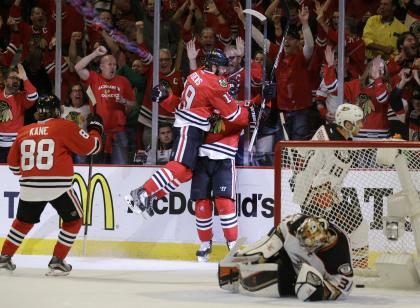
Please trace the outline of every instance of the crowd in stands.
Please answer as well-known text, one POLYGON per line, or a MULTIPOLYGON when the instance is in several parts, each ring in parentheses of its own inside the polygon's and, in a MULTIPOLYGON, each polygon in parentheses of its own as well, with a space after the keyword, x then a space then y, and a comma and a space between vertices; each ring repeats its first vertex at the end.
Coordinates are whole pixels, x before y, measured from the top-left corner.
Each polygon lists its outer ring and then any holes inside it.
MULTIPOLYGON (((129 164, 150 164, 152 132, 153 44, 154 0, 62 1, 62 59, 60 69, 55 64, 55 0, 4 1, 0 9, 0 163, 4 163, 8 151, 21 126, 34 122, 34 105, 39 96, 52 93, 56 87, 61 87, 62 117, 75 122, 85 129, 88 113, 96 113, 102 117, 104 124, 104 147, 102 155, 95 157, 96 163, 129 164), (61 70, 63 80, 55 85, 54 75, 56 68, 61 70), (95 12, 95 16, 85 14, 89 9, 95 12)), ((267 46, 267 64, 264 71, 264 44, 263 25, 254 18, 252 31, 251 98, 260 102, 263 81, 268 79, 281 42, 285 35, 284 49, 275 73, 276 97, 269 102, 270 111, 264 115, 255 146, 256 153, 251 161, 246 159, 244 146, 252 130, 247 130, 242 137, 236 164, 272 165, 273 161, 273 147, 276 142, 285 138, 281 117, 290 140, 309 140, 320 125, 334 121, 335 109, 344 102, 338 100, 337 89, 338 0, 252 0, 252 8, 268 17, 267 46)), ((346 0, 345 33, 345 68, 344 101, 361 106, 364 113, 364 127, 354 139, 368 140, 388 138, 397 135, 406 140, 420 140, 420 67, 419 48, 420 26, 420 0, 346 0)), ((239 100, 245 99, 244 43, 245 34, 243 9, 246 1, 228 0, 161 0, 159 71, 159 82, 177 96, 181 95, 185 78, 193 71, 202 66, 207 53, 216 48, 223 49, 229 60, 229 75, 227 79, 233 96, 239 100)), ((172 141, 171 126, 175 115, 159 107, 159 123, 158 164, 164 164, 168 161, 172 141)), ((76 163, 87 163, 86 157, 74 157, 76 163)))

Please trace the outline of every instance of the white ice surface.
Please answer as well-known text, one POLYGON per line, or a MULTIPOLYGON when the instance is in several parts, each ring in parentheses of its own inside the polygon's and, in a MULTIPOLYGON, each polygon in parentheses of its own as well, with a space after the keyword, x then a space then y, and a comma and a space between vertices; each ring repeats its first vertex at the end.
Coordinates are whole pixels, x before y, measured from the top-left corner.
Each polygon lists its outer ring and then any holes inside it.
POLYGON ((231 307, 307 307, 327 305, 331 307, 420 307, 420 291, 402 291, 366 288, 354 290, 350 297, 343 301, 315 303, 303 303, 294 298, 258 298, 225 292, 218 287, 217 280, 217 264, 213 263, 200 264, 193 262, 166 261, 113 258, 91 258, 69 257, 68 262, 73 265, 73 270, 69 277, 46 277, 45 273, 50 257, 44 256, 29 256, 17 255, 12 259, 18 268, 12 273, 0 270, 0 308, 26 307, 55 308, 67 307, 78 308, 91 307, 106 308, 163 307, 167 308, 178 307, 186 308, 231 307))

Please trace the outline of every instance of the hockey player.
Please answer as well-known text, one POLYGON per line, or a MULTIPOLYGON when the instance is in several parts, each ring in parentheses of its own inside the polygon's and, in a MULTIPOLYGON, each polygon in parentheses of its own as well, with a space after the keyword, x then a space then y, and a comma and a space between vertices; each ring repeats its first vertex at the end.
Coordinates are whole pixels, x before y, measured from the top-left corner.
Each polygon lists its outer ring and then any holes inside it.
POLYGON ((225 259, 220 262, 218 275, 220 288, 249 295, 270 296, 277 296, 281 297, 295 295, 303 301, 335 300, 349 295, 353 286, 353 273, 349 240, 344 232, 333 224, 322 218, 301 214, 296 214, 287 217, 276 227, 260 240, 234 253, 230 253, 225 259))
MULTIPOLYGON (((367 236, 368 226, 362 215, 360 208, 354 206, 348 201, 349 196, 342 194, 343 181, 350 167, 354 162, 354 151, 340 149, 322 148, 324 149, 308 150, 296 149, 292 156, 294 161, 292 165, 293 173, 290 183, 293 193, 293 201, 301 206, 302 213, 324 217, 334 222, 348 234, 352 242, 354 267, 366 269, 368 265, 368 247, 367 236)), ((346 103, 338 106, 335 116, 335 122, 321 127, 314 136, 312 140, 352 140, 353 136, 358 134, 363 125, 363 110, 358 106, 346 103)))
MULTIPOLYGON (((248 125, 248 110, 240 106, 230 95, 228 83, 224 77, 228 60, 221 50, 215 49, 206 56, 206 66, 189 75, 186 81, 180 102, 175 112, 175 121, 174 126, 177 132, 170 161, 164 167, 157 171, 140 187, 131 191, 125 198, 132 211, 139 214, 146 211, 150 214, 152 196, 158 192, 163 191, 173 183, 181 184, 190 180, 197 161, 199 147, 203 144, 205 134, 210 128, 209 118, 215 111, 228 121, 240 125, 248 125)), ((167 94, 159 99, 161 100, 165 98, 167 94)))
POLYGON ((235 156, 237 152, 240 135, 244 127, 230 123, 228 121, 219 118, 214 125, 214 129, 207 135, 204 143, 199 149, 197 165, 192 178, 190 199, 195 201, 195 207, 196 225, 198 236, 201 242, 200 248, 197 250, 196 255, 199 262, 207 262, 212 249, 213 225, 213 203, 218 212, 227 246, 229 250, 233 247, 236 242, 238 234, 238 226, 235 202, 236 194, 236 179, 235 156))
POLYGON ((92 155, 98 153, 101 148, 101 135, 103 131, 102 121, 99 116, 92 116, 87 125, 88 134, 73 122, 60 118, 60 101, 55 95, 50 95, 39 98, 36 115, 38 122, 22 128, 12 146, 8 156, 9 167, 14 174, 20 176, 20 184, 21 188, 17 214, 1 250, 0 261, 0 267, 12 271, 16 268, 11 259, 33 226, 40 221, 40 217, 48 202, 53 206, 63 221, 54 250, 52 258, 48 265, 51 275, 68 275, 72 267, 64 261, 74 242, 82 224, 83 212, 77 196, 72 187, 74 173, 73 168, 72 153, 83 155, 92 155))

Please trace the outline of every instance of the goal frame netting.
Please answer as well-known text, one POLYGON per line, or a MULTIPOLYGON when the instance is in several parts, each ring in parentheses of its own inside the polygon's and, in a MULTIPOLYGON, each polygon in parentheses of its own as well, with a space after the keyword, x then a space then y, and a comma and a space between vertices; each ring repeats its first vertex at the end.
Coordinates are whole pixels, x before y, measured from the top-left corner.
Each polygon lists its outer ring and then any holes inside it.
MULTIPOLYGON (((412 153, 417 159, 417 150, 420 154, 420 142, 394 141, 324 141, 313 140, 309 141, 279 141, 275 147, 274 184, 274 225, 276 226, 281 221, 288 206, 296 207, 297 203, 287 204, 282 203, 290 203, 290 195, 282 196, 288 194, 293 195, 289 180, 293 167, 288 167, 287 159, 290 160, 289 156, 294 156, 289 149, 292 148, 305 150, 309 148, 312 149, 330 149, 339 150, 347 149, 357 153, 358 150, 381 149, 397 149, 401 152, 412 153)), ((381 276, 381 272, 384 267, 387 272, 385 275, 389 275, 389 271, 398 276, 405 277, 400 281, 405 287, 410 280, 409 286, 420 284, 420 266, 417 260, 419 253, 420 228, 413 228, 413 242, 414 250, 412 249, 411 253, 404 252, 399 255, 392 251, 392 255, 385 252, 381 252, 381 256, 374 261, 380 265, 374 265, 374 276, 381 276)), ((376 167, 358 168, 363 172, 369 171, 388 170, 398 174, 398 178, 400 178, 401 168, 396 168, 397 164, 393 165, 376 167)), ((410 203, 407 199, 414 200, 407 197, 409 189, 404 189, 401 179, 398 183, 402 187, 400 192, 405 194, 404 198, 397 200, 404 200, 410 203)), ((384 203, 383 213, 385 218, 389 211, 388 201, 391 196, 388 196, 384 203)), ((410 223, 420 225, 420 213, 414 214, 416 221, 411 219, 410 214, 406 216, 412 220, 410 223)), ((420 155, 415 169, 410 167, 410 172, 418 173, 420 179, 420 155)), ((410 191, 413 197, 413 191, 417 192, 415 197, 418 199, 418 193, 420 189, 420 183, 410 191)), ((410 213, 418 212, 411 207, 407 212, 410 213)), ((388 228, 384 217, 384 222, 383 229, 388 228)), ((394 189, 392 196, 399 192, 394 189)), ((409 186, 406 181, 403 185, 409 186)), ((291 159, 290 166, 294 163, 291 159)), ((411 182, 419 182, 415 180, 411 180, 411 182)), ((297 208, 303 208, 299 204, 297 208)), ((371 235, 369 232, 369 240, 371 235)), ((418 207, 420 210, 420 203, 418 207)))

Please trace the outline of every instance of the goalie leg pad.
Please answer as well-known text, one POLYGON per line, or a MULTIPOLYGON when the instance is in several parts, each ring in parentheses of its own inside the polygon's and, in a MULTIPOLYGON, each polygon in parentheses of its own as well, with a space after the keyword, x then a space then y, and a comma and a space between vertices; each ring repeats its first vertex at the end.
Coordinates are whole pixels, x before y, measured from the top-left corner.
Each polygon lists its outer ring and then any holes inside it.
POLYGON ((229 291, 233 293, 238 293, 239 291, 239 264, 237 263, 219 263, 218 268, 218 274, 219 286, 223 289, 229 291))
POLYGON ((233 258, 233 262, 243 263, 264 262, 269 259, 276 256, 283 246, 283 237, 280 230, 281 229, 273 228, 266 237, 265 236, 258 241, 249 245, 237 252, 233 258))
POLYGON ((303 263, 296 282, 295 291, 298 298, 303 301, 318 301, 323 300, 324 288, 323 278, 321 274, 318 270, 307 264, 303 263))
POLYGON ((267 263, 263 264, 240 264, 239 287, 239 293, 247 295, 269 297, 279 297, 278 284, 278 264, 274 263, 267 263))

